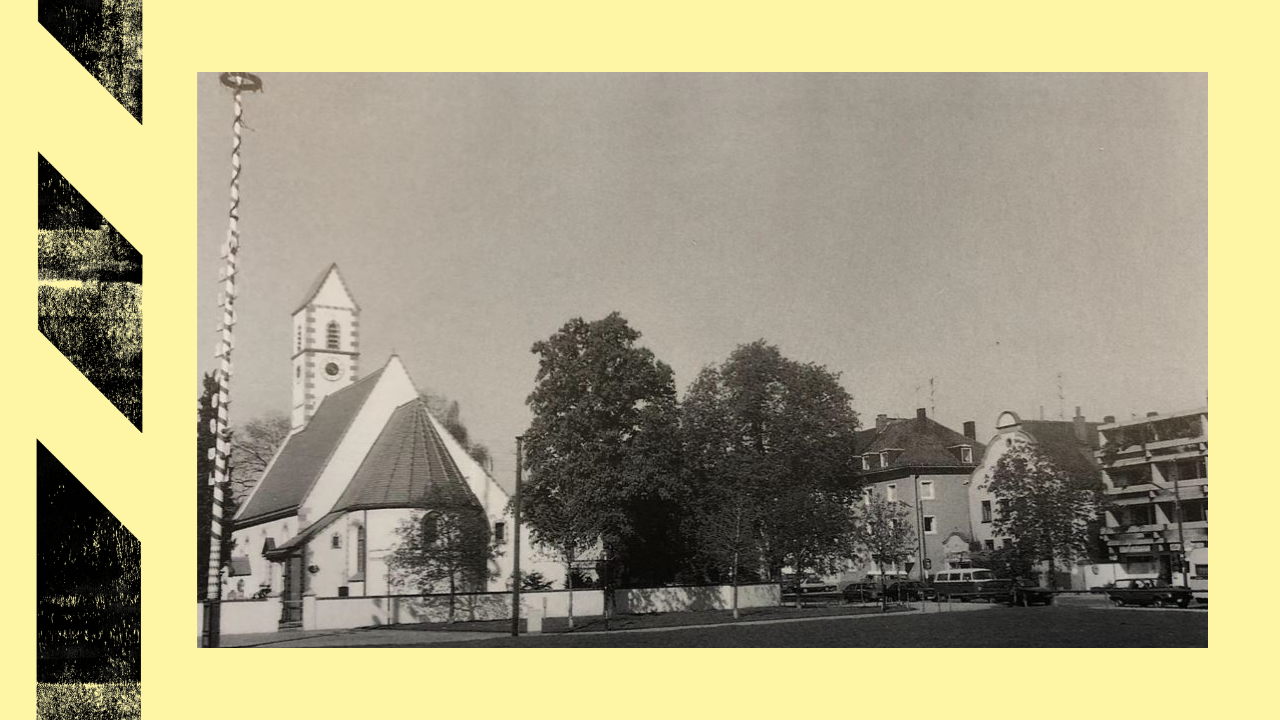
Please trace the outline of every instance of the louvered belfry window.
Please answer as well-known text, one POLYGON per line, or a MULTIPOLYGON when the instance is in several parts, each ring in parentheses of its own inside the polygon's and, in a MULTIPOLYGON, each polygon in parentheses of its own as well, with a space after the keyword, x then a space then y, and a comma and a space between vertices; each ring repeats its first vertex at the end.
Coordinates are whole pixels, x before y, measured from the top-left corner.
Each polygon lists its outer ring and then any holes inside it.
POLYGON ((340 349, 340 329, 337 321, 331 321, 327 327, 327 349, 335 350, 340 349))

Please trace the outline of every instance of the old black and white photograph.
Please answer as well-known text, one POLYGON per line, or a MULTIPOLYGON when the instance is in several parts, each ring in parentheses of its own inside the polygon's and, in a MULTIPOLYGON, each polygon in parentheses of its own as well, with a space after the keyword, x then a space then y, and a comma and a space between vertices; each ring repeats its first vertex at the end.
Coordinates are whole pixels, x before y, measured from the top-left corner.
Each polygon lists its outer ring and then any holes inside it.
MULTIPOLYGON (((198 647, 1208 647, 1208 395, 1207 74, 512 74, 198 73, 197 490, 198 647)), ((138 261, 80 239, 55 255, 77 267, 138 261)), ((77 237, 125 240, 82 202, 71 219, 77 237)), ((47 267, 43 195, 41 289, 68 281, 47 267)))

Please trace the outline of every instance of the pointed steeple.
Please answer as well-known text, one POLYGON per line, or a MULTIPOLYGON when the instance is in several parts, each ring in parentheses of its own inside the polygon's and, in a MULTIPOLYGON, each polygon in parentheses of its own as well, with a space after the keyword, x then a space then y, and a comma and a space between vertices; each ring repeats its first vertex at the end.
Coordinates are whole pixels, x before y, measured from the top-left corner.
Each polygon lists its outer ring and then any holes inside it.
POLYGON ((306 424, 325 397, 349 385, 358 378, 359 344, 359 317, 360 309, 335 263, 329 266, 309 288, 301 304, 293 313, 293 392, 292 425, 296 429, 306 424))

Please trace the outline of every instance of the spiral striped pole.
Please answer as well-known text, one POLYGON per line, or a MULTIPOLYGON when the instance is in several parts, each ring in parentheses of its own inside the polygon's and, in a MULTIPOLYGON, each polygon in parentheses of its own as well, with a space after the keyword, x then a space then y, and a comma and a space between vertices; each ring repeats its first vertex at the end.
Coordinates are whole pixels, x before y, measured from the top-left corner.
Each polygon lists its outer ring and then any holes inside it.
POLYGON ((220 643, 221 559, 223 508, 223 492, 227 482, 231 447, 228 418, 230 381, 232 374, 231 359, 234 341, 237 259, 240 243, 239 220, 239 177, 241 170, 240 150, 243 124, 242 92, 262 90, 261 80, 254 74, 231 72, 221 74, 221 82, 232 89, 234 110, 228 233, 221 254, 223 265, 220 275, 220 305, 222 312, 217 358, 220 364, 216 372, 217 392, 214 398, 216 416, 211 422, 216 445, 208 451, 215 464, 208 480, 213 492, 211 530, 204 626, 204 647, 218 647, 220 643))

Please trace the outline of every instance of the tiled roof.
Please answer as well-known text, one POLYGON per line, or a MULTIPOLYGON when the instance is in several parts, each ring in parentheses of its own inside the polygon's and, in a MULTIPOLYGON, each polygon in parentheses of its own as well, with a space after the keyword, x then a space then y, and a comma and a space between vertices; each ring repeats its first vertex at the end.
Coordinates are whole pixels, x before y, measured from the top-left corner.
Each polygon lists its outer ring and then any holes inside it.
POLYGON ((431 420, 425 404, 421 399, 416 399, 396 409, 342 495, 334 506, 334 511, 388 507, 481 508, 431 420))
POLYGON ((307 425, 300 431, 291 435, 259 484, 249 503, 236 519, 236 525, 242 527, 277 514, 294 510, 304 498, 380 377, 382 369, 328 396, 324 399, 307 425))
POLYGON ((887 469, 906 467, 972 467, 980 463, 985 448, 983 444, 954 431, 927 417, 923 418, 889 418, 883 428, 859 431, 856 436, 858 454, 875 453, 885 450, 900 450, 896 458, 892 459, 887 469), (973 463, 962 463, 953 447, 968 444, 973 450, 973 463))
POLYGON ((303 530, 297 535, 278 547, 273 547, 263 553, 268 559, 275 560, 288 555, 296 548, 301 546, 325 528, 341 517, 342 512, 330 512, 303 530))
POLYGON ((1069 472, 1091 475, 1098 473, 1099 469, 1093 452, 1098 446, 1097 423, 1083 423, 1085 430, 1085 441, 1080 440, 1076 434, 1075 423, 1068 421, 1022 421, 1018 428, 1032 437, 1043 453, 1047 455, 1060 467, 1069 472))

